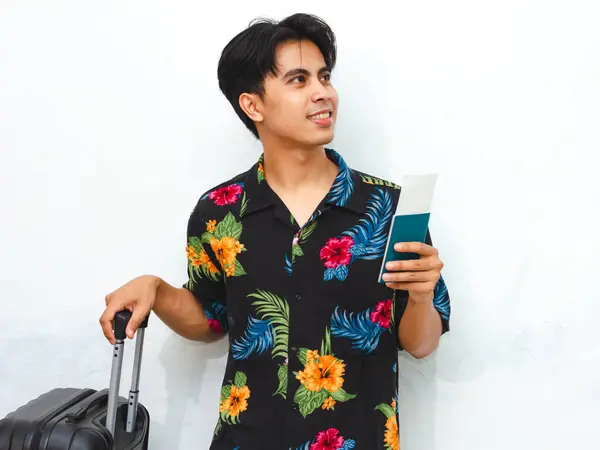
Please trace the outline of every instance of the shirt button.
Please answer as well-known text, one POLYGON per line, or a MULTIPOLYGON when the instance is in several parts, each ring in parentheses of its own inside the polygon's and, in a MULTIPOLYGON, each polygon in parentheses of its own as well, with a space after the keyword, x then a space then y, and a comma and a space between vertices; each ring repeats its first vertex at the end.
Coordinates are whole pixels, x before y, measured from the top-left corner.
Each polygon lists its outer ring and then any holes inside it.
POLYGON ((302 297, 298 292, 295 297, 297 301, 298 301, 302 300, 302 297))

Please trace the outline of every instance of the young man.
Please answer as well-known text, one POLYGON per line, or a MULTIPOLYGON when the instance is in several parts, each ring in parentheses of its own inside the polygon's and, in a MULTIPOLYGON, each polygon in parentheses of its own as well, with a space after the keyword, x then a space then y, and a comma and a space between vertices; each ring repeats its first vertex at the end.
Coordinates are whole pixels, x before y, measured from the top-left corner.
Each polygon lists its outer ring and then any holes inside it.
POLYGON ((142 319, 152 310, 175 332, 190 340, 211 341, 229 333, 229 352, 211 450, 360 449, 398 449, 397 350, 402 349, 419 359, 435 351, 441 335, 449 329, 450 299, 440 272, 443 266, 427 232, 427 242, 396 245, 397 250, 421 254, 418 260, 390 263, 387 284, 377 282, 391 219, 399 199, 400 187, 349 168, 339 153, 324 146, 332 141, 339 99, 330 79, 336 60, 335 36, 329 27, 315 16, 296 14, 280 22, 258 21, 236 36, 224 49, 218 67, 219 86, 245 125, 261 142, 264 152, 251 169, 201 194, 188 222, 188 281, 181 289, 153 276, 138 277, 106 297, 106 309, 100 320, 106 337, 114 343, 111 321, 116 311, 127 308, 134 312, 127 333, 132 337, 142 319))

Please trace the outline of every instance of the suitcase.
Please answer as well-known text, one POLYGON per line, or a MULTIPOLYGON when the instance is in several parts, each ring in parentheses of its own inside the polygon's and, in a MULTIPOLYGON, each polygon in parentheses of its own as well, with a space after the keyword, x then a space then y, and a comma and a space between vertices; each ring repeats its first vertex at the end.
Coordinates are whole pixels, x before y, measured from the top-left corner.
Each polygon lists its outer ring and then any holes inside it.
POLYGON ((45 393, 9 414, 0 421, 0 450, 147 450, 150 418, 148 410, 138 401, 138 391, 144 335, 148 322, 148 316, 136 332, 132 381, 128 399, 119 396, 121 374, 126 326, 131 316, 130 311, 121 311, 115 315, 114 324, 116 343, 113 349, 112 367, 109 388, 101 390, 70 388, 57 388, 45 393))

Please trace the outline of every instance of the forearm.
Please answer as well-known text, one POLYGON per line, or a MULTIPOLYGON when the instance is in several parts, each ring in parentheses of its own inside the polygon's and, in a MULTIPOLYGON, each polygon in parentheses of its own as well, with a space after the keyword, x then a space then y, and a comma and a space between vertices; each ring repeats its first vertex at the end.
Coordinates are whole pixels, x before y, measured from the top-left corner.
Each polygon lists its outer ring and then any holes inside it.
POLYGON ((166 325, 176 333, 185 338, 190 340, 208 342, 216 340, 219 336, 210 329, 208 319, 201 305, 190 291, 184 288, 177 288, 158 278, 157 295, 154 308, 153 309, 155 313, 166 325))
POLYGON ((415 358, 423 358, 429 355, 438 347, 440 338, 442 331, 442 323, 440 315, 433 305, 433 301, 421 302, 417 303, 409 296, 406 308, 400 322, 398 337, 403 348, 415 358))

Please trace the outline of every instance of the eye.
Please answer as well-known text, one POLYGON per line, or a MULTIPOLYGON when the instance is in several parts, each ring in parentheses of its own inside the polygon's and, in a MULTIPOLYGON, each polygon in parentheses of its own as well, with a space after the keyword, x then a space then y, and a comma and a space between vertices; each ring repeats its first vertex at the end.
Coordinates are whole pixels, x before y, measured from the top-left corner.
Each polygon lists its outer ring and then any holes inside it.
POLYGON ((327 73, 323 74, 322 78, 327 82, 329 82, 331 79, 331 75, 330 73, 327 73))
POLYGON ((302 83, 306 82, 306 76, 304 75, 298 75, 290 80, 290 82, 295 83, 302 83), (297 80, 299 81, 296 81, 297 80))

